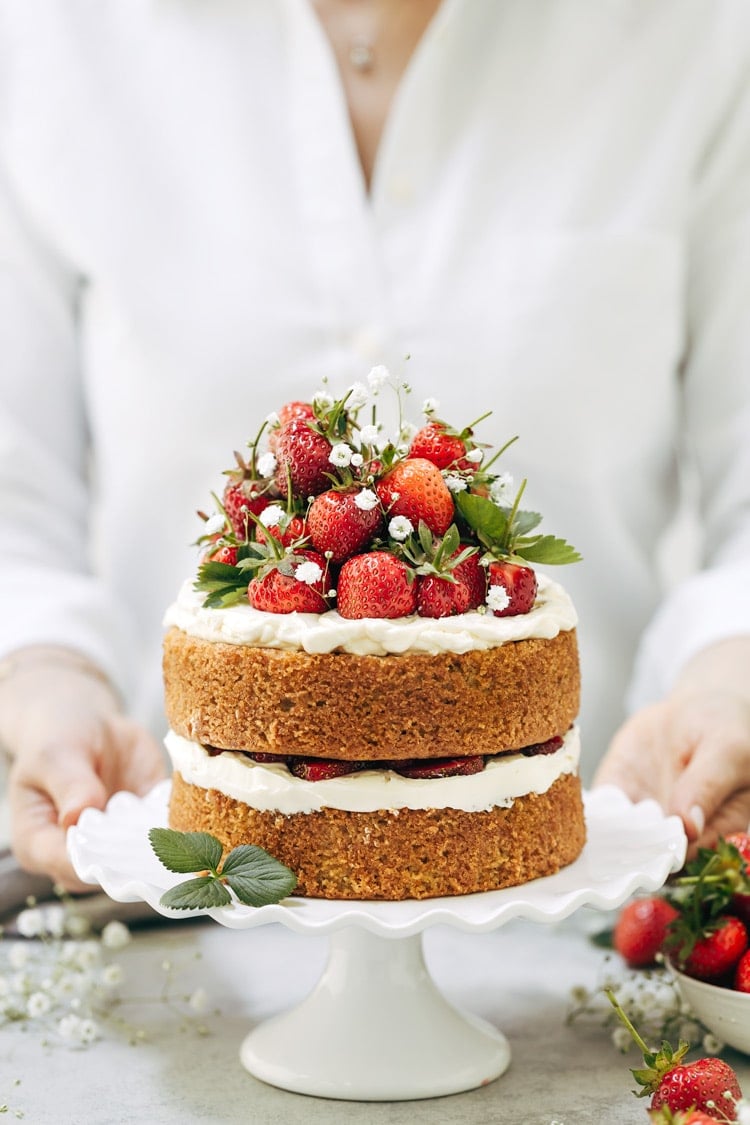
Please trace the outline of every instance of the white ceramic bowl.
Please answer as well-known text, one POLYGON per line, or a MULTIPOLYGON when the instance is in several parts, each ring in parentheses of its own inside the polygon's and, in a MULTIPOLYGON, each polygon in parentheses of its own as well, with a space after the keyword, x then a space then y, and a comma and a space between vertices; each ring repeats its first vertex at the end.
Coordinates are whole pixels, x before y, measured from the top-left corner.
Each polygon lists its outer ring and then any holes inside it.
POLYGON ((678 971, 674 966, 670 966, 682 996, 702 1023, 723 1043, 750 1055, 750 993, 743 993, 695 979, 678 971))

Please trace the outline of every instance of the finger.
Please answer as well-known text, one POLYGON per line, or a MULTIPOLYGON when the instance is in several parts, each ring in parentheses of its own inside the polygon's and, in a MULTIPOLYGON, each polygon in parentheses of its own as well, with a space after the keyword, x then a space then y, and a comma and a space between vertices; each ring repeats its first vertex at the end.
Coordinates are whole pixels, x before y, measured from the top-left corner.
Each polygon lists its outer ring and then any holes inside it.
POLYGON ((747 747, 741 742, 719 738, 708 735, 703 738, 682 772, 676 779, 670 804, 670 810, 693 822, 697 830, 696 835, 703 836, 706 830, 695 815, 697 809, 702 811, 706 826, 737 824, 736 830, 744 830, 747 826, 748 803, 747 798, 748 768, 750 764, 750 754, 747 747))
POLYGON ((149 733, 126 718, 113 723, 113 736, 117 741, 119 749, 117 760, 123 764, 118 769, 113 756, 113 770, 117 768, 117 776, 104 778, 111 783, 109 787, 111 792, 118 788, 124 788, 140 796, 147 794, 153 787, 167 775, 167 769, 165 753, 160 745, 149 733))
POLYGON ((47 794, 28 786, 14 786, 11 790, 12 829, 15 855, 23 868, 29 871, 46 874, 55 882, 72 891, 91 891, 91 886, 82 883, 75 872, 66 854, 65 831, 57 822, 57 809, 47 794))

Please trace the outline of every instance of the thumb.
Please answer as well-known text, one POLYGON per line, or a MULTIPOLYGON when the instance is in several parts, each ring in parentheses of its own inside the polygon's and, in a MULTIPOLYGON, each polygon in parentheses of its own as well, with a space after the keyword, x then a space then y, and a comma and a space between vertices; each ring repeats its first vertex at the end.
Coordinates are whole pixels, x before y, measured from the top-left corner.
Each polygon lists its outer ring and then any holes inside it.
POLYGON ((77 823, 81 813, 87 807, 103 809, 108 798, 106 787, 97 773, 91 761, 78 755, 63 757, 57 769, 47 777, 47 790, 58 812, 58 822, 61 828, 65 829, 77 823))

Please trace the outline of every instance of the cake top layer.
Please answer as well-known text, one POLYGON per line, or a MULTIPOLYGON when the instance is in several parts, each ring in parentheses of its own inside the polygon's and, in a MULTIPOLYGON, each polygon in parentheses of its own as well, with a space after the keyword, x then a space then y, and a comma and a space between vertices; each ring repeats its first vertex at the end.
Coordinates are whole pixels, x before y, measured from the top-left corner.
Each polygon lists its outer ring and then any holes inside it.
MULTIPOLYGON (((495 452, 474 433, 487 414, 460 429, 437 417, 437 401, 425 401, 421 428, 404 421, 403 407, 408 385, 381 366, 336 398, 323 389, 308 402, 291 401, 263 422, 246 455, 237 453, 213 515, 200 512, 205 524, 198 542, 202 555, 195 586, 202 594, 201 607, 214 612, 241 605, 276 617, 320 617, 319 624, 295 623, 271 630, 273 641, 258 640, 269 634, 265 620, 245 614, 253 642, 325 652, 341 649, 357 652, 456 651, 499 644, 491 627, 475 620, 477 615, 508 619, 539 609, 541 636, 555 635, 563 625, 546 622, 552 592, 541 598, 534 566, 576 562, 580 556, 564 539, 537 531, 542 515, 521 508, 526 480, 516 489, 509 473, 500 471, 499 460, 514 438, 495 452), (396 398, 398 421, 390 436, 377 418, 386 391, 396 398), (442 640, 435 642, 431 626, 412 622, 414 616, 429 621, 467 617, 467 622, 438 632, 442 640), (397 635, 386 625, 344 629, 341 621, 400 621, 403 626, 397 635)), ((236 614, 227 628, 231 639, 236 614)), ((208 626, 213 635, 225 626, 208 626)))
POLYGON ((303 651, 313 654, 343 652, 359 655, 375 655, 459 653, 494 648, 507 643, 532 638, 551 638, 576 626, 577 615, 570 597, 561 585, 539 573, 537 594, 533 608, 526 614, 502 617, 476 611, 435 619, 421 617, 415 614, 397 619, 344 619, 335 609, 321 614, 307 613, 274 614, 254 609, 247 601, 227 607, 205 608, 203 596, 189 580, 185 582, 175 603, 169 607, 164 622, 167 627, 174 626, 194 637, 212 642, 303 651))

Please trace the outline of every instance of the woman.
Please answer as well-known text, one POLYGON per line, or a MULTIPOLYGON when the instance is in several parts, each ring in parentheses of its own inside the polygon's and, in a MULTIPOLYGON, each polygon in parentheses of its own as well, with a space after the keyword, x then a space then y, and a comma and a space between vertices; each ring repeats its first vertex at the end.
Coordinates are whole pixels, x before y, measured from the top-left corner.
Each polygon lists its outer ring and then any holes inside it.
POLYGON ((545 0, 497 4, 492 0, 261 0, 245 5, 5 0, 0 7, 0 372, 3 551, 0 578, 6 672, 0 684, 0 736, 15 758, 10 785, 14 846, 24 865, 77 886, 64 854, 64 828, 119 787, 145 791, 162 772, 158 622, 181 577, 193 567, 194 512, 260 416, 317 388, 323 375, 342 388, 380 362, 407 376, 418 402, 435 395, 445 416, 468 421, 490 409, 488 440, 522 435, 506 459, 549 530, 573 541, 586 559, 563 576, 579 607, 584 686, 583 730, 588 777, 613 738, 598 775, 682 815, 692 841, 746 826, 750 813, 750 341, 745 308, 750 285, 750 15, 741 0, 545 0), (701 518, 701 572, 658 575, 661 539, 677 507, 679 466, 687 462, 697 480, 701 518))

